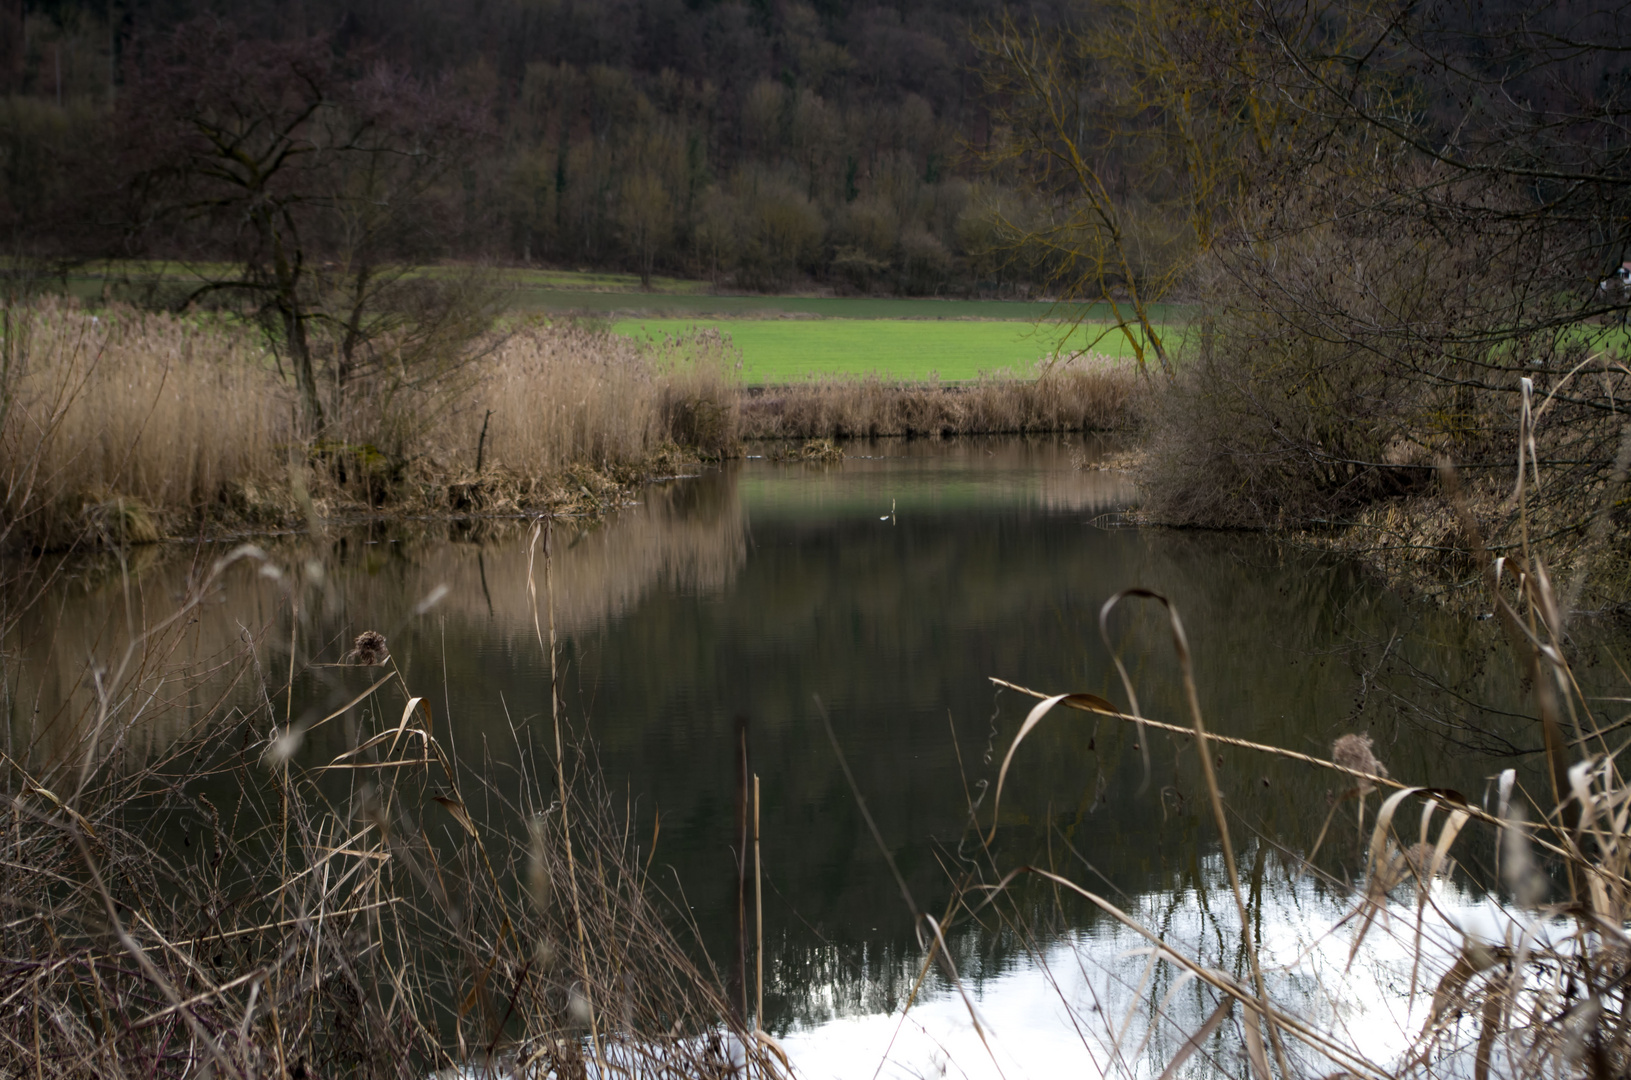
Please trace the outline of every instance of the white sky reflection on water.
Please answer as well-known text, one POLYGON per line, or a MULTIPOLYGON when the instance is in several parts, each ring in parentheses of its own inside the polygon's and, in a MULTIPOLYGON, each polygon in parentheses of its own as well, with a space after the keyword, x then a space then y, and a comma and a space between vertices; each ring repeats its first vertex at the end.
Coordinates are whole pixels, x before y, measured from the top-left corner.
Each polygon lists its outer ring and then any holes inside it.
MULTIPOLYGON (((1019 1080, 1065 1077, 1156 1077, 1191 1032, 1202 1026, 1219 997, 1166 961, 1151 971, 1147 939, 1106 917, 1094 927, 1057 941, 1025 966, 992 976, 967 988, 987 1033, 983 1044, 960 997, 941 982, 907 1013, 847 1015, 789 1033, 781 1040, 805 1080, 931 1077, 1019 1080), (1165 1020, 1149 1030, 1153 1003, 1164 1003, 1165 1020), (1124 1031, 1118 1058, 1115 1031, 1124 1031)), ((1309 878, 1288 882, 1283 877, 1265 889, 1260 952, 1271 997, 1280 1009, 1308 1022, 1364 1061, 1397 1069, 1427 1021, 1434 990, 1459 953, 1463 927, 1480 939, 1501 938, 1514 923, 1503 910, 1452 885, 1439 884, 1418 926, 1418 909, 1408 886, 1370 927, 1350 968, 1349 957, 1362 920, 1350 917, 1358 901, 1315 886, 1309 878)), ((1128 914, 1161 932, 1168 947, 1211 966, 1221 966, 1244 982, 1250 977, 1239 961, 1237 919, 1216 858, 1207 868, 1209 916, 1194 891, 1141 896, 1128 914)), ((1215 1039, 1189 1060, 1184 1072, 1247 1076, 1236 1011, 1224 1027, 1223 1060, 1204 1060, 1221 1049, 1215 1039)), ((1471 1076, 1475 1021, 1465 1021, 1426 1070, 1435 1077, 1471 1076)), ((1348 1063, 1334 1062, 1290 1041, 1298 1073, 1325 1077, 1348 1063)))

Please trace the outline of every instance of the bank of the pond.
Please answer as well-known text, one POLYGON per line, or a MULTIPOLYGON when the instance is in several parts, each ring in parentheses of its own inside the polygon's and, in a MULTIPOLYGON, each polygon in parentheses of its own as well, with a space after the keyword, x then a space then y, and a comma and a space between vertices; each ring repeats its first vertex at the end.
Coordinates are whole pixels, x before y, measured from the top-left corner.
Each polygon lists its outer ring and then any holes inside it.
POLYGON ((8 309, 0 397, 0 547, 48 550, 285 528, 362 515, 596 514, 628 500, 641 484, 744 452, 744 440, 954 435, 1102 430, 1128 426, 1137 380, 1129 367, 1081 358, 1026 376, 951 385, 836 378, 768 390, 741 386, 730 341, 711 329, 644 342, 569 321, 527 323, 463 347, 453 357, 404 359, 385 346, 350 365, 344 385, 320 387, 323 426, 316 430, 284 359, 258 336, 226 321, 113 307, 93 313, 64 300, 8 309))
POLYGON ((1018 378, 986 378, 964 383, 917 383, 876 378, 836 378, 748 389, 741 392, 739 430, 746 439, 818 439, 1011 434, 1125 430, 1133 427, 1141 383, 1132 366, 1097 357, 1018 378))

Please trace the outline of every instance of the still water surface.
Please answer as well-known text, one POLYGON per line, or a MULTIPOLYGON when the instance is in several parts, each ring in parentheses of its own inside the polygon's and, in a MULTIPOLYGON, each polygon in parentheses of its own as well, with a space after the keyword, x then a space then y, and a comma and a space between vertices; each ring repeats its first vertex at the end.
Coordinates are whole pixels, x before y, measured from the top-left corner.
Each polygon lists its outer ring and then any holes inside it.
MULTIPOLYGON (((568 715, 593 744, 612 790, 626 792, 644 829, 661 813, 657 860, 689 905, 709 952, 729 957, 735 916, 735 737, 745 717, 753 771, 762 779, 767 1028, 784 1037, 810 1075, 856 1075, 893 1045, 891 1073, 1105 1071, 1114 1065, 1089 1029, 1128 1008, 1148 960, 1124 954, 1142 943, 1087 906, 1032 887, 1015 894, 1027 930, 993 917, 954 919, 949 933, 960 972, 1001 1050, 986 1050, 945 977, 931 974, 910 1025, 897 1020, 923 958, 900 890, 870 836, 819 719, 823 707, 909 891, 926 910, 942 911, 959 858, 979 855, 968 825, 971 799, 989 827, 988 785, 1031 701, 993 686, 990 675, 1049 692, 1087 691, 1127 703, 1097 625, 1101 604, 1134 584, 1171 596, 1187 625, 1201 701, 1212 730, 1326 757, 1336 735, 1368 730, 1393 776, 1483 795, 1487 778, 1511 762, 1500 753, 1533 744, 1526 722, 1470 703, 1525 709, 1490 625, 1445 616, 1385 593, 1350 565, 1256 537, 1129 528, 1118 513, 1134 495, 1122 474, 1085 467, 1103 448, 1092 441, 1051 439, 860 445, 841 466, 811 467, 747 460, 647 490, 640 503, 598 524, 556 528, 552 580, 568 715)), ((339 532, 322 541, 326 588, 304 618, 293 709, 313 713, 371 683, 368 670, 333 667, 360 630, 382 630, 409 685, 432 702, 460 757, 505 762, 520 729, 548 733, 548 658, 538 645, 527 596, 527 531, 504 523, 397 523, 339 532), (428 614, 414 608, 440 585, 448 593, 428 614)), ((1064 713, 1044 723, 1017 754, 987 875, 1028 862, 1049 864, 1228 965, 1239 964, 1214 833, 1188 741, 1064 713)), ((1270 953, 1279 937, 1288 964, 1353 905, 1343 890, 1320 884, 1279 852, 1305 850, 1327 815, 1332 777, 1243 750, 1224 750, 1217 761, 1270 953)), ((80 661, 117 641, 124 584, 114 575, 82 577, 32 616, 21 636, 31 682, 12 697, 11 739, 49 752, 49 719, 74 698, 80 661)), ((1110 621, 1147 715, 1187 724, 1177 669, 1159 610, 1130 603, 1110 621)), ((246 569, 202 615, 193 639, 200 652, 286 621, 278 592, 246 569)), ((180 592, 187 565, 160 558, 134 575, 136 603, 156 610, 180 592)), ((1320 860, 1342 882, 1361 861, 1349 815, 1320 860)), ((342 752, 354 734, 332 724, 301 751, 316 761, 342 752)), ((1207 999, 1195 992, 1171 1006, 1198 1027, 1207 999)), ((1348 1011, 1392 1008, 1375 993, 1346 998, 1348 1011)), ((267 634, 266 663, 277 671, 290 655, 267 634)), ((1476 905, 1477 895, 1455 885, 1455 904, 1476 905)), ((1170 1030, 1148 1049, 1172 1051, 1170 1030)), ((162 723, 142 735, 162 744, 162 723)))

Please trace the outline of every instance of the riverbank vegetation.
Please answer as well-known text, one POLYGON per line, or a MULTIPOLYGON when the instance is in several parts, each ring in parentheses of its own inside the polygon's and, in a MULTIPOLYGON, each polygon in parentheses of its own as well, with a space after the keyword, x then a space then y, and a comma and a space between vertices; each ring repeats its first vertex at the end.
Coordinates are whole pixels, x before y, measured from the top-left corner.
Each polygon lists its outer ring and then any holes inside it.
MULTIPOLYGON (((323 591, 317 556, 288 566, 245 546, 193 574, 185 596, 110 655, 79 705, 7 730, 0 783, 8 804, 0 887, 9 914, 0 930, 0 1059, 41 1077, 188 1076, 408 1076, 464 1067, 533 1074, 717 1075, 748 1062, 759 1076, 782 1076, 784 1063, 686 941, 684 907, 665 900, 650 876, 659 823, 636 815, 608 792, 556 706, 545 706, 541 735, 514 728, 513 774, 497 774, 486 756, 455 754, 453 728, 459 721, 411 693, 382 635, 365 633, 343 663, 301 669, 323 681, 311 711, 291 712, 295 687, 276 681, 305 652, 297 612, 323 591), (219 654, 179 667, 172 660, 225 574, 258 572, 282 597, 279 626, 244 627, 219 654), (142 733, 158 714, 185 725, 156 750, 142 733)), ((554 693, 554 617, 548 552, 535 549, 537 573, 528 590, 554 693)))
POLYGON ((963 384, 893 382, 880 378, 811 380, 749 393, 742 398, 740 424, 744 437, 763 439, 829 439, 1118 430, 1131 426, 1137 415, 1142 386, 1130 366, 1102 357, 1076 357, 1051 366, 1045 361, 1024 377, 989 377, 963 384))
MULTIPOLYGON (((1588 696, 1576 670, 1573 595, 1557 591, 1544 546, 1525 537, 1511 556, 1492 555, 1470 501, 1449 474, 1450 506, 1474 551, 1470 568, 1531 698, 1520 738, 1538 750, 1507 754, 1512 765, 1489 777, 1482 798, 1438 784, 1443 777, 1391 775, 1368 734, 1343 733, 1324 755, 1216 733, 1229 719, 1203 716, 1179 602, 1138 587, 1116 593, 1102 607, 1098 626, 1106 648, 1117 654, 1115 610, 1142 601, 1159 605, 1188 708, 1187 716, 1159 719, 1141 712, 1134 679, 1117 659, 1127 711, 1092 693, 1051 695, 995 681, 1039 700, 1013 738, 999 768, 980 850, 949 873, 968 882, 952 905, 1002 922, 1041 955, 1057 914, 1078 902, 1110 920, 1147 960, 1118 972, 1099 941, 1072 949, 1074 962, 1117 979, 1136 978, 1139 1020, 1061 998, 1078 1026, 1134 1070, 1147 1047, 1166 1075, 1197 1074, 1269 1078, 1331 1073, 1393 1079, 1450 1075, 1612 1077, 1631 1057, 1625 986, 1631 971, 1622 928, 1631 916, 1631 866, 1626 860, 1628 787, 1617 762, 1618 698, 1588 696), (1147 777, 1153 752, 1195 753, 1172 792, 1189 787, 1209 818, 1219 852, 1210 873, 1193 875, 1192 921, 1139 911, 1134 898, 1114 896, 1061 828, 1056 839, 1087 871, 1050 857, 1045 864, 1007 865, 994 854, 1005 784, 1020 782, 1023 741, 1041 724, 1066 722, 1062 708, 1136 727, 1147 777), (1320 827, 1310 840, 1287 842, 1231 799, 1221 768, 1241 755, 1278 757, 1333 776, 1320 827), (1287 926, 1268 922, 1268 874, 1346 899, 1328 918, 1304 896, 1287 926), (1345 847, 1347 872, 1327 872, 1318 856, 1345 847), (1050 907, 1027 884, 1053 893, 1050 907), (1359 829, 1344 827, 1353 803, 1359 829)), ((1523 475, 1534 466, 1520 454, 1516 500, 1522 511, 1533 497, 1523 475)))
MULTIPOLYGON (((1503 552, 1523 526, 1495 482, 1527 377, 1536 411, 1537 525, 1576 552, 1616 471, 1630 292, 1615 270, 1630 256, 1622 22, 1614 7, 1592 8, 1562 30, 1502 0, 1482 20, 1433 5, 1406 16, 1367 2, 1292 9, 1246 0, 1203 11, 1161 0, 1066 6, 713 5, 686 11, 644 1, 608 10, 571 5, 353 12, 346 6, 238 5, 236 23, 212 19, 192 2, 113 18, 100 4, 52 4, 0 29, 4 102, 0 218, 12 269, 71 276, 88 265, 179 269, 112 283, 112 295, 156 308, 213 307, 256 322, 298 394, 307 430, 320 436, 335 392, 387 355, 407 361, 404 382, 427 378, 490 327, 493 276, 416 272, 428 264, 619 270, 646 287, 668 272, 728 289, 1057 297, 1116 334, 1091 348, 1124 352, 1152 376, 1143 486, 1146 518, 1187 526, 1357 531, 1343 542, 1406 563, 1464 565, 1464 545, 1429 524, 1433 461, 1452 459, 1503 552), (1192 314, 1174 326, 1169 302, 1192 314)), ((829 359, 854 371, 856 351, 839 346, 829 359)), ((1616 545, 1623 541, 1623 509, 1611 501, 1616 545)))
MULTIPOLYGON (((331 561, 339 543, 289 538, 276 560, 248 548, 165 579, 104 583, 112 620, 132 633, 22 639, 39 652, 85 642, 82 681, 57 709, 16 709, 1 763, 11 819, 1 885, 19 909, 5 924, 4 1045, 45 1075, 189 1075, 208 1064, 227 1075, 378 1074, 480 1066, 593 1075, 597 1055, 637 1075, 716 1076, 739 1043, 765 1046, 761 1069, 777 1071, 775 1052, 732 1016, 736 995, 691 952, 685 908, 654 893, 685 807, 608 794, 595 782, 591 752, 554 744, 551 718, 511 697, 516 716, 469 717, 457 688, 437 707, 435 641, 458 641, 464 619, 436 626, 448 604, 489 620, 495 600, 515 649, 575 620, 562 596, 602 593, 586 629, 627 608, 594 574, 612 561, 596 546, 637 540, 610 528, 560 539, 548 571, 519 523, 508 523, 503 563, 476 547, 411 563, 411 577, 356 564, 357 596, 331 561), (363 611, 383 618, 384 644, 332 632, 363 611), (227 573, 256 583, 220 604, 227 573), (429 612, 415 657, 405 625, 429 612), (205 640, 221 652, 179 658, 205 640)), ((923 920, 919 967, 882 1010, 919 998, 939 961, 947 990, 978 967, 977 928, 1044 957, 1064 927, 1088 927, 1076 963, 1127 980, 1113 999, 1065 1001, 1090 1052, 1113 1051, 1111 1076, 1173 1066, 1175 1075, 1427 1077, 1488 1060, 1491 1075, 1590 1075, 1592 1054, 1619 1061, 1625 958, 1611 930, 1623 920, 1623 788, 1612 766, 1612 704, 1571 691, 1571 628, 1538 560, 1485 560, 1478 573, 1504 627, 1537 698, 1534 718, 1507 717, 1526 745, 1556 745, 1480 798, 1402 760, 1402 746, 1253 746, 1247 715, 1166 716, 1187 697, 1177 682, 1240 670, 1225 642, 1194 640, 1198 667, 1128 657, 1150 725, 1096 697, 1066 699, 1090 722, 1043 763, 1036 726, 1005 724, 991 763, 970 754, 970 830, 901 865, 940 923, 923 920), (1176 892, 1120 898, 1093 879, 1093 833, 1068 825, 1106 796, 1097 828, 1125 813, 1174 818, 1176 892), (1415 981, 1415 1009, 1382 1038, 1344 1011, 1373 979, 1393 1003, 1415 981), (1493 935, 1462 937, 1454 927, 1469 881, 1508 899, 1493 935), (1259 754, 1275 755, 1316 776, 1275 797, 1261 792, 1259 754), (1301 905, 1289 935, 1276 899, 1305 889, 1329 901, 1301 905), (1171 787, 1132 794, 1146 750, 1171 787), (1259 812, 1294 791, 1308 798, 1288 822, 1259 812), (1221 865, 1208 820, 1236 842, 1234 870, 1221 865), (1056 815, 1049 778, 1084 791, 1056 815), (1151 950, 1130 960, 1107 940, 1151 950), (1253 945, 1263 948, 1261 982, 1252 976, 1253 945)), ((900 842, 882 808, 923 797, 900 783, 898 759, 856 755, 859 784, 890 842, 900 842)), ((673 692, 649 644, 660 621, 639 631, 602 666, 673 692)), ((897 560, 861 567, 818 558, 832 578, 868 572, 876 612, 899 608, 897 560)), ((995 619, 1035 617, 974 571, 959 610, 995 619)), ((818 861, 816 841, 853 847, 856 826, 782 840, 782 858, 818 861)), ((1214 621, 1277 642, 1261 609, 1214 621)), ((1115 609, 1105 650, 1149 639, 1115 609)), ((918 552, 920 565, 969 555, 955 536, 918 552)), ((1278 687, 1235 696, 1246 714, 1286 698, 1278 687)), ((744 521, 697 539, 739 553, 744 521)), ((802 783, 827 791, 832 761, 798 767, 802 783)), ((465 642, 453 664, 487 675, 490 664, 465 642)), ((948 621, 918 619, 901 630, 930 641, 948 621)), ((869 881, 874 912, 898 902, 885 882, 869 881)), ((819 635, 772 602, 757 613, 819 635)), ((792 603, 817 613, 825 590, 809 586, 792 603)), ((820 978, 809 967, 777 965, 782 981, 820 978)), ((717 821, 730 812, 716 791, 699 797, 717 821)), ((1216 575, 1216 566, 1179 558, 1188 575, 1216 575)), ((720 893, 684 880, 691 905, 720 893)), ((394 558, 353 540, 352 559, 394 558)), ((667 633, 683 656, 703 635, 667 633)), ((1236 607, 1241 591, 1228 586, 1207 599, 1236 607)), ((1025 658, 1023 633, 995 655, 1025 658)), ((653 732, 624 729, 650 757, 653 732)))
MULTIPOLYGON (((1178 616, 1169 622, 1188 723, 1136 728, 1143 759, 1165 738, 1185 782, 1153 798, 1204 805, 1213 827, 1186 855, 1219 858, 1218 953, 1190 954, 1055 862, 1015 865, 979 841, 943 853, 954 882, 945 925, 997 911, 1018 940, 1045 940, 1028 877, 1146 938, 1146 1040, 1167 1078, 1194 1061, 1227 1076, 1623 1075, 1629 1060, 1631 845, 1614 719, 1575 682, 1570 631, 1583 611, 1623 611, 1631 592, 1630 359, 1631 160, 1624 11, 1599 8, 1140 1, 1035 12, 860 4, 374 5, 371 14, 319 1, 242 5, 235 25, 178 2, 163 20, 131 5, 24 5, 0 29, 0 227, 12 280, 32 287, 94 259, 166 261, 180 275, 130 275, 97 310, 9 292, 0 327, 0 546, 34 551, 302 526, 348 515, 593 513, 626 499, 632 485, 762 439, 802 441, 813 463, 839 457, 831 438, 1142 426, 1142 516, 1169 525, 1296 532, 1489 610, 1533 699, 1532 727, 1487 797, 1391 776, 1357 731, 1320 757, 1207 733, 1178 616), (1104 304, 1130 367, 1081 356, 1012 378, 919 386, 882 377, 742 388, 733 344, 719 333, 666 327, 642 342, 569 320, 504 321, 490 272, 423 267, 537 262, 705 277, 714 287, 1020 296, 1104 304), (1297 851, 1256 840, 1256 884, 1273 869, 1352 899, 1347 918, 1319 933, 1388 938, 1406 962, 1389 974, 1418 1000, 1402 1055, 1382 1061, 1328 1013, 1299 1013, 1261 951, 1262 893, 1243 880, 1234 842, 1247 824, 1214 773, 1215 747, 1287 757, 1339 777, 1318 839, 1297 851), (1318 867, 1331 822, 1381 789, 1353 878, 1318 867), (1497 934, 1465 933, 1434 908, 1450 866, 1501 915, 1497 934), (1181 332, 1160 316, 1176 300, 1194 307, 1181 332), (1165 1011, 1183 989, 1198 1003, 1194 1019, 1165 1011), (1413 888, 1414 924, 1387 908, 1413 888)), ((177 608, 86 666, 55 712, 4 732, 0 1042, 36 1076, 395 1075, 494 1064, 520 1073, 718 1075, 740 1057, 768 1076, 785 1066, 749 1018, 744 964, 731 991, 683 942, 688 906, 662 902, 651 877, 661 820, 617 807, 557 712, 554 624, 525 580, 531 625, 550 666, 549 745, 518 726, 502 767, 468 745, 391 663, 385 637, 303 666, 301 607, 324 587, 320 555, 278 563, 249 547, 197 567, 177 608), (253 571, 283 588, 282 607, 211 660, 172 664, 220 574, 253 571), (130 750, 158 713, 176 735, 153 755, 130 750), (297 664, 327 707, 295 713, 297 664)), ((1145 724, 1128 680, 1128 713, 1095 695, 1047 699, 1013 739, 986 809, 989 845, 1024 737, 1061 704, 1117 724, 1145 724)), ((957 983, 942 925, 913 910, 925 956, 957 983)), ((727 520, 693 573, 732 566, 746 542, 727 520)))
POLYGON ((742 389, 735 370, 739 358, 728 339, 709 329, 637 340, 571 321, 531 321, 467 338, 453 361, 424 362, 411 378, 388 336, 372 344, 379 362, 353 372, 344 388, 321 387, 325 429, 314 434, 297 390, 261 334, 220 313, 169 315, 113 305, 94 314, 67 301, 44 301, 5 308, 3 409, 0 413, 1 543, 52 550, 83 544, 122 546, 170 537, 304 527, 312 520, 363 514, 430 515, 600 512, 626 499, 633 485, 693 462, 741 455, 744 440, 1074 431, 1125 427, 1134 415, 1137 381, 1129 369, 1099 357, 1066 358, 1020 377, 943 385, 860 380, 809 381, 762 392, 742 389))
POLYGON ((205 531, 286 528, 319 518, 390 508, 397 513, 511 512, 552 509, 580 512, 614 504, 629 485, 688 456, 718 456, 734 447, 736 407, 724 341, 706 333, 647 345, 568 323, 535 323, 473 341, 481 362, 444 365, 438 376, 405 383, 388 361, 329 400, 329 424, 321 436, 312 435, 295 392, 261 338, 231 321, 204 316, 174 316, 115 307, 93 315, 68 303, 8 306, 0 453, 6 543, 54 549, 82 542, 125 544, 205 531))
MULTIPOLYGON (((1442 584, 1472 585, 1470 539, 1442 508, 1434 465, 1451 461, 1490 545, 1510 556, 1527 533, 1555 540, 1554 567, 1611 568, 1630 536, 1621 486, 1631 448, 1626 412, 1631 214, 1623 13, 1609 6, 1533 18, 1521 5, 1497 4, 1475 17, 1443 4, 1401 10, 1365 3, 1285 7, 1248 0, 1205 10, 1154 0, 1090 9, 1061 34, 1009 19, 978 38, 988 90, 1004 129, 989 158, 993 168, 1047 197, 1056 212, 1042 223, 1013 220, 1004 234, 1015 248, 1052 243, 1065 257, 1054 280, 1062 293, 1088 302, 1119 290, 1127 336, 1152 343, 1141 361, 1165 374, 1141 477, 1146 519, 1188 526, 1316 531, 1417 567, 1442 584), (1163 340, 1151 306, 1178 290, 1192 294, 1198 307, 1181 351, 1163 340), (1512 498, 1510 467, 1519 437, 1530 466, 1528 503, 1512 498)), ((1623 574, 1586 603, 1624 600, 1623 574)))

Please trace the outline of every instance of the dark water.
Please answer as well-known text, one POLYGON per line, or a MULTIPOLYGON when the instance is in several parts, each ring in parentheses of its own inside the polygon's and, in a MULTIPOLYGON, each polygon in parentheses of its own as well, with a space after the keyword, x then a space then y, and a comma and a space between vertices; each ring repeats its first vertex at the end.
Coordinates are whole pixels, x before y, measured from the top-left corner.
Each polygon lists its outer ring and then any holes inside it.
MULTIPOLYGON (((989 783, 1031 701, 990 683, 991 675, 1048 692, 1088 691, 1127 702, 1098 630, 1099 609, 1113 592, 1137 584, 1171 596, 1187 626, 1201 702, 1212 730, 1326 757, 1336 735, 1367 730, 1394 776, 1482 795, 1488 778, 1537 741, 1492 624, 1450 617, 1387 593, 1349 564, 1257 537, 1130 528, 1116 512, 1133 496, 1121 474, 1079 467, 1103 448, 1077 439, 882 443, 824 469, 748 460, 648 490, 639 505, 592 526, 557 526, 551 579, 568 716, 595 747, 611 790, 626 793, 642 831, 661 813, 657 863, 688 901, 710 952, 727 957, 734 919, 735 739, 745 717, 753 771, 762 779, 768 1027, 781 1031, 898 1003, 918 953, 909 912, 859 812, 819 717, 822 706, 916 902, 938 913, 949 892, 948 869, 967 844, 970 799, 990 826, 989 783)), ((510 761, 520 732, 548 739, 548 659, 538 642, 527 597, 528 537, 519 523, 394 523, 268 543, 275 554, 318 561, 326 584, 302 612, 293 713, 311 716, 369 685, 371 671, 332 666, 362 629, 384 631, 398 665, 466 763, 510 761), (447 595, 424 615, 414 605, 444 584, 447 595)), ((1130 898, 1188 895, 1215 854, 1215 837, 1188 739, 1159 735, 1143 744, 1132 726, 1064 712, 1044 723, 1015 756, 994 856, 999 865, 1052 861, 1086 884, 1130 898)), ((126 578, 109 568, 77 575, 24 623, 16 644, 25 678, 9 692, 11 753, 47 754, 86 691, 75 686, 87 657, 116 654, 131 609, 158 613, 181 592, 189 558, 152 552, 126 578)), ((1330 775, 1233 748, 1220 753, 1219 771, 1243 850, 1306 846, 1328 814, 1330 775)), ((200 617, 188 640, 200 657, 248 635, 261 641, 257 658, 280 677, 290 660, 283 595, 246 566, 200 617)), ((1128 604, 1110 620, 1147 715, 1189 723, 1164 617, 1148 602, 1128 604)), ((976 984, 1020 963, 1011 934, 962 921, 953 930, 965 971, 976 984)), ((1035 895, 1045 925, 1066 936, 1094 922, 1086 908, 1035 895)), ((316 762, 345 751, 357 730, 333 723, 301 751, 316 762)), ((212 704, 200 690, 139 736, 159 747, 184 711, 212 704)), ((1324 859, 1338 876, 1358 869, 1351 828, 1324 859)))

